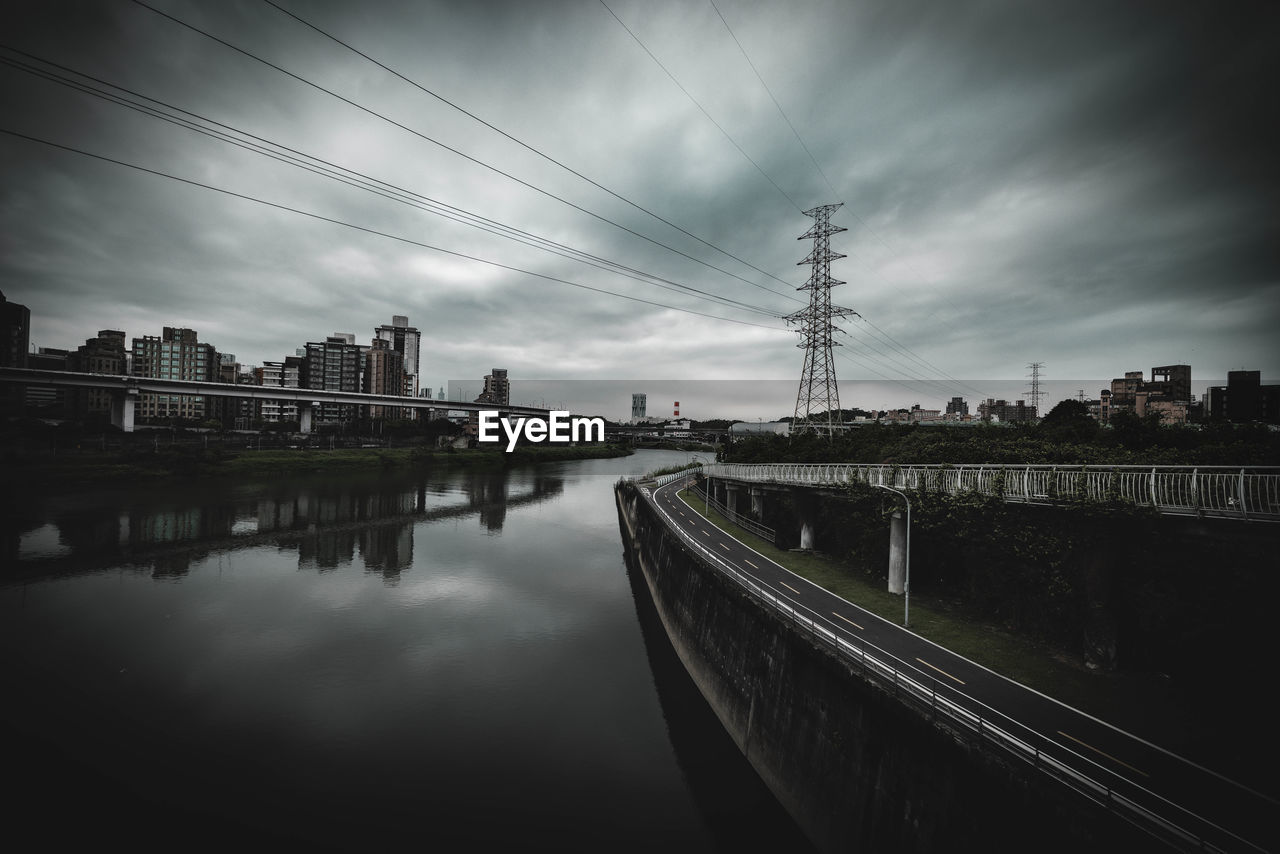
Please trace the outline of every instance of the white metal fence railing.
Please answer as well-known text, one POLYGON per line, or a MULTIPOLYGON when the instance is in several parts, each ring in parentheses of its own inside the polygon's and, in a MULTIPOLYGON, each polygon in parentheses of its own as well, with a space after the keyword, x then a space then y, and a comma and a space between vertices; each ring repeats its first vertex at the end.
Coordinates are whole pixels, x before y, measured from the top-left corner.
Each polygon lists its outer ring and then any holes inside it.
POLYGON ((740 481, 819 486, 832 486, 857 482, 917 490, 936 490, 952 494, 974 492, 1016 502, 1051 504, 1077 499, 1104 500, 1117 499, 1167 514, 1224 517, 1251 520, 1280 521, 1280 467, 988 465, 805 464, 801 463, 752 464, 715 463, 702 466, 706 476, 740 481))
POLYGON ((753 599, 823 647, 851 662, 868 681, 897 696, 960 736, 967 737, 980 748, 1013 757, 1054 778, 1159 839, 1185 851, 1265 850, 1215 823, 1123 777, 1089 757, 1059 743, 1013 719, 973 697, 940 682, 935 677, 865 640, 842 636, 833 623, 773 590, 764 582, 730 564, 678 526, 654 500, 650 505, 667 522, 666 527, 712 568, 736 583, 753 599))
POLYGON ((681 478, 686 478, 691 476, 698 470, 699 466, 694 466, 680 471, 672 472, 658 476, 654 479, 657 485, 661 486, 681 478))

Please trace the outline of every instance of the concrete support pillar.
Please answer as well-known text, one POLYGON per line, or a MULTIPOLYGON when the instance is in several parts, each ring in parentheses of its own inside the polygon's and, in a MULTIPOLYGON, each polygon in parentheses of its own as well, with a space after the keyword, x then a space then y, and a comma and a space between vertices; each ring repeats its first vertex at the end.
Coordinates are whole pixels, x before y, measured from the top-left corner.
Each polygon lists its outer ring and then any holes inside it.
MULTIPOLYGON (((1084 583, 1085 603, 1083 634, 1085 664, 1090 670, 1115 671, 1119 660, 1117 604, 1114 588, 1116 553, 1098 543, 1106 541, 1099 537, 1094 546, 1079 558, 1084 583)), ((1106 531, 1111 526, 1104 525, 1097 528, 1106 531)))
POLYGON ((309 401, 298 401, 299 427, 299 433, 307 434, 312 431, 312 414, 313 404, 309 401))
POLYGON ((787 492, 792 508, 795 521, 799 523, 799 548, 803 550, 812 550, 816 548, 816 528, 818 520, 822 518, 822 508, 821 503, 813 490, 801 487, 792 487, 787 492))
POLYGON ((752 517, 758 521, 762 521, 764 514, 764 490, 757 487, 751 487, 749 492, 750 498, 750 512, 752 517))
POLYGON ((896 511, 892 514, 891 521, 888 580, 888 591, 893 594, 903 595, 906 570, 906 543, 907 529, 903 513, 896 511))
POLYGON ((733 513, 737 513, 737 497, 739 488, 738 484, 725 482, 725 499, 723 503, 726 508, 733 513))
POLYGON ((126 433, 134 433, 135 417, 135 408, 138 392, 132 389, 128 389, 112 395, 111 404, 111 423, 126 433))

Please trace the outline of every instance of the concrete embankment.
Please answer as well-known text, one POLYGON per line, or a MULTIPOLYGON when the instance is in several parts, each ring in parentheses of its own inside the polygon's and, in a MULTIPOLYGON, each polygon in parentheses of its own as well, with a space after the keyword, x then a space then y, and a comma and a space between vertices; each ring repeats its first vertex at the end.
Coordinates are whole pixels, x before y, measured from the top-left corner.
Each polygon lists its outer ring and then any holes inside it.
POLYGON ((616 492, 622 537, 630 556, 641 571, 672 646, 708 703, 761 778, 821 851, 913 852, 975 850, 998 851, 1078 851, 1092 845, 1133 852, 1152 848, 1152 840, 1030 768, 1003 763, 899 700, 889 691, 864 679, 853 662, 840 658, 764 607, 680 542, 631 484, 620 484, 616 492))

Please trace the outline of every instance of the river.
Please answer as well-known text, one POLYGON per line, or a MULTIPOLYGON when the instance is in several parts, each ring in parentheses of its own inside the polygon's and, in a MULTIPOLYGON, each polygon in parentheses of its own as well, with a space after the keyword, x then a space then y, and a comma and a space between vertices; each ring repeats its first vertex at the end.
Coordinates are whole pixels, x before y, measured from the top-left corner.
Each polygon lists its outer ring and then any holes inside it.
POLYGON ((647 591, 625 567, 612 490, 616 478, 687 460, 688 453, 643 451, 627 458, 556 463, 504 471, 373 472, 232 483, 218 480, 124 485, 18 496, 12 484, 0 529, 0 641, 10 825, 42 848, 120 844, 139 850, 388 850, 404 848, 554 850, 805 851, 809 846, 736 749, 682 669, 653 614, 647 591))

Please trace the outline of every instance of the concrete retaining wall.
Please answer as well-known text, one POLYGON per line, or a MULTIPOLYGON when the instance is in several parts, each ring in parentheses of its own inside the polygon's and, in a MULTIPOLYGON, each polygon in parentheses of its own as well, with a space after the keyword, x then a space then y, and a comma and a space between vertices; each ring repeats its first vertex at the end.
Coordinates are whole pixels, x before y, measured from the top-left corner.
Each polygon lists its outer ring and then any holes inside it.
POLYGON ((968 851, 1077 851, 1100 844, 1111 850, 1141 851, 1153 848, 1153 840, 1029 768, 1005 765, 950 734, 881 689, 863 680, 849 663, 818 646, 758 604, 680 543, 629 483, 617 489, 621 533, 628 551, 640 568, 672 645, 713 710, 761 778, 820 850, 882 852, 968 851))

